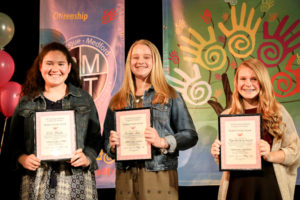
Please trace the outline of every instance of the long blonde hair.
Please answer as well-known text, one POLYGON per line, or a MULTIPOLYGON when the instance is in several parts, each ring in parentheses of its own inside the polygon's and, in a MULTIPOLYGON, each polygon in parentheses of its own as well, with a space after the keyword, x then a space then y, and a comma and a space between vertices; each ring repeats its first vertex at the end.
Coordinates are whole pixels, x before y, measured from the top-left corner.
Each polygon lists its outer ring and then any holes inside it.
POLYGON ((231 107, 230 114, 240 114, 244 113, 243 101, 243 97, 239 94, 238 89, 238 76, 239 72, 242 67, 247 67, 253 70, 256 75, 260 85, 260 91, 258 95, 258 101, 257 112, 262 114, 263 128, 267 131, 273 136, 278 139, 282 138, 283 132, 280 128, 280 125, 283 124, 282 119, 282 114, 280 110, 280 106, 275 97, 274 90, 270 78, 268 71, 262 62, 256 59, 250 59, 241 63, 238 68, 235 74, 234 81, 234 90, 232 96, 232 103, 231 107))
POLYGON ((168 102, 169 98, 176 98, 177 96, 176 92, 167 82, 163 73, 161 57, 158 50, 154 44, 147 40, 142 39, 134 42, 130 48, 127 57, 125 67, 125 72, 122 86, 118 93, 111 99, 110 106, 111 109, 114 110, 122 109, 126 107, 130 99, 130 93, 135 100, 135 92, 136 90, 134 82, 134 76, 131 71, 130 64, 131 66, 131 57, 133 49, 137 44, 145 45, 149 47, 152 53, 152 59, 153 67, 150 76, 150 81, 155 91, 155 95, 152 104, 164 104, 168 102))

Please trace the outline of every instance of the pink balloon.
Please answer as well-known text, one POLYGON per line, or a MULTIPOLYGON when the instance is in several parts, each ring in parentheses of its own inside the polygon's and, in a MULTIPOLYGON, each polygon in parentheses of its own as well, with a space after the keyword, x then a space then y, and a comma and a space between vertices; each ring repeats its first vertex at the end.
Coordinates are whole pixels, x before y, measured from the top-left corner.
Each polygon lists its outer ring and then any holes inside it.
POLYGON ((21 90, 21 86, 20 84, 16 82, 11 81, 7 83, 2 87, 1 88, 1 97, 0 99, 1 107, 3 115, 7 117, 11 117, 12 116, 17 105, 19 101, 21 90))
POLYGON ((2 114, 1 103, 1 89, 0 92, 0 111, 2 114))
POLYGON ((15 68, 14 60, 13 59, 8 53, 3 50, 0 50, 0 87, 1 87, 9 81, 13 75, 15 68))

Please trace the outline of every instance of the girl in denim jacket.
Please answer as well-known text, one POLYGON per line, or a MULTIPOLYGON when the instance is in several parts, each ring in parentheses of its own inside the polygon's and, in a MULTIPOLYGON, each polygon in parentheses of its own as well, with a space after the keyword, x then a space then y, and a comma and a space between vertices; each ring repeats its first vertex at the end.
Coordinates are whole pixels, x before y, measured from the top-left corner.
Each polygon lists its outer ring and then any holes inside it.
POLYGON ((157 200, 170 199, 174 200, 178 199, 178 177, 177 173, 178 157, 178 151, 190 148, 197 143, 198 137, 192 120, 185 104, 180 94, 175 91, 167 82, 164 76, 162 68, 161 58, 157 49, 149 40, 137 40, 131 47, 129 51, 125 67, 125 74, 123 84, 119 92, 111 100, 104 125, 105 149, 109 156, 115 159, 116 148, 119 144, 120 139, 118 134, 115 130, 115 110, 135 108, 151 107, 152 111, 152 121, 153 127, 146 127, 144 134, 146 141, 152 145, 152 159, 148 160, 122 161, 116 161, 116 200, 148 200, 157 200))
POLYGON ((45 46, 35 60, 33 65, 27 74, 27 78, 22 87, 22 97, 14 113, 11 123, 9 144, 13 167, 22 170, 22 175, 20 199, 98 199, 94 172, 97 168, 96 158, 100 152, 101 142, 100 126, 96 107, 91 96, 80 88, 81 84, 78 74, 76 66, 68 50, 63 44, 53 42, 45 46), (74 110, 76 135, 76 149, 71 156, 70 160, 56 160, 48 161, 39 159, 36 154, 35 123, 36 119, 35 114, 38 111, 49 111, 52 110, 74 110))

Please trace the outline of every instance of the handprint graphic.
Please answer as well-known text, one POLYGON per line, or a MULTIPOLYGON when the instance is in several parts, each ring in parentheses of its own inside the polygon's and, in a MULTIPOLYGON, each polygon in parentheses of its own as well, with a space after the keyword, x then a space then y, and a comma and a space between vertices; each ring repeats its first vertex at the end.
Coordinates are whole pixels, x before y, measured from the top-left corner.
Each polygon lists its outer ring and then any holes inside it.
POLYGON ((278 14, 276 13, 270 13, 268 21, 271 22, 275 21, 278 17, 278 14))
POLYGON ((178 23, 175 23, 175 31, 177 35, 180 35, 185 27, 186 27, 185 21, 182 19, 181 19, 176 22, 178 23))
POLYGON ((107 10, 105 8, 104 14, 101 18, 102 25, 103 24, 107 24, 113 20, 114 20, 117 14, 115 10, 113 9, 111 9, 107 14, 107 10))
POLYGON ((211 23, 212 19, 211 21, 211 15, 212 15, 211 11, 206 9, 207 10, 203 11, 203 15, 201 15, 199 16, 203 19, 205 24, 207 24, 211 23))
POLYGON ((262 0, 262 3, 260 9, 261 7, 261 12, 266 12, 270 10, 270 8, 274 6, 274 0, 262 0))
POLYGON ((225 36, 229 38, 228 42, 228 46, 230 53, 234 56, 238 58, 245 58, 249 56, 253 51, 255 46, 256 40, 255 35, 256 37, 257 28, 258 30, 261 20, 260 16, 256 22, 253 28, 251 30, 251 26, 255 11, 254 8, 251 8, 250 13, 248 17, 246 25, 244 25, 246 10, 246 3, 243 3, 242 6, 241 11, 240 22, 239 24, 237 23, 236 10, 235 6, 232 6, 231 11, 231 15, 232 29, 230 30, 227 29, 222 22, 218 23, 218 25, 220 29, 225 35, 225 36))
POLYGON ((191 54, 191 56, 184 56, 184 60, 193 62, 198 64, 206 69, 210 71, 215 71, 220 69, 223 68, 226 62, 226 53, 222 46, 216 43, 216 39, 214 31, 212 26, 208 26, 208 30, 210 38, 207 42, 204 38, 192 28, 187 29, 193 37, 194 36, 197 41, 198 42, 196 42, 189 38, 182 35, 181 38, 184 43, 185 41, 185 45, 180 45, 181 50, 191 54))
POLYGON ((275 95, 278 97, 288 97, 300 92, 300 67, 299 67, 296 69, 292 69, 292 65, 296 59, 296 55, 292 55, 287 64, 285 68, 286 71, 292 74, 293 74, 296 79, 296 81, 293 82, 292 78, 291 77, 288 73, 283 72, 279 72, 274 75, 271 80, 274 86, 277 80, 277 84, 276 85, 279 91, 280 89, 280 91, 285 94, 279 94, 279 93, 275 91, 275 95), (292 89, 294 90, 290 91, 292 87, 294 82, 296 83, 296 86, 292 89), (287 88, 285 89, 281 88, 282 84, 287 88))
POLYGON ((293 31, 297 26, 300 22, 300 20, 299 19, 294 22, 284 33, 281 33, 286 23, 289 18, 289 16, 285 16, 279 24, 274 34, 275 35, 270 35, 269 32, 269 22, 266 21, 263 26, 263 37, 265 40, 269 40, 271 41, 266 41, 261 44, 258 49, 257 54, 258 59, 264 63, 266 67, 274 67, 280 64, 289 53, 296 49, 300 47, 300 42, 296 43, 294 41, 300 37, 300 31, 294 34, 293 31), (295 45, 291 46, 291 44, 292 43, 295 45), (291 35, 289 38, 287 36, 291 35))
POLYGON ((205 104, 211 98, 212 92, 211 86, 205 81, 202 81, 201 78, 200 70, 197 64, 194 64, 193 67, 196 76, 192 77, 188 76, 186 73, 178 68, 174 68, 174 71, 181 76, 184 80, 184 81, 180 80, 169 75, 165 75, 167 79, 176 84, 172 84, 175 89, 181 93, 182 93, 183 98, 189 103, 193 105, 197 105, 197 106, 205 104))
POLYGON ((170 58, 167 59, 171 60, 174 64, 179 64, 180 58, 179 60, 178 52, 175 51, 175 50, 171 50, 173 51, 169 52, 170 58))

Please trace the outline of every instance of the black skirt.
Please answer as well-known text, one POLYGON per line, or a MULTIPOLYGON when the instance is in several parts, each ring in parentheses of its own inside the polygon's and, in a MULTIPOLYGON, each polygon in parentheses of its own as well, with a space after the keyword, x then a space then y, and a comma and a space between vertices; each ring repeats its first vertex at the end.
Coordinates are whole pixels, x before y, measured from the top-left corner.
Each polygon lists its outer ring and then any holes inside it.
POLYGON ((227 194, 227 200, 282 200, 281 194, 279 188, 272 163, 262 160, 262 171, 230 171, 230 179, 229 186, 227 194))

